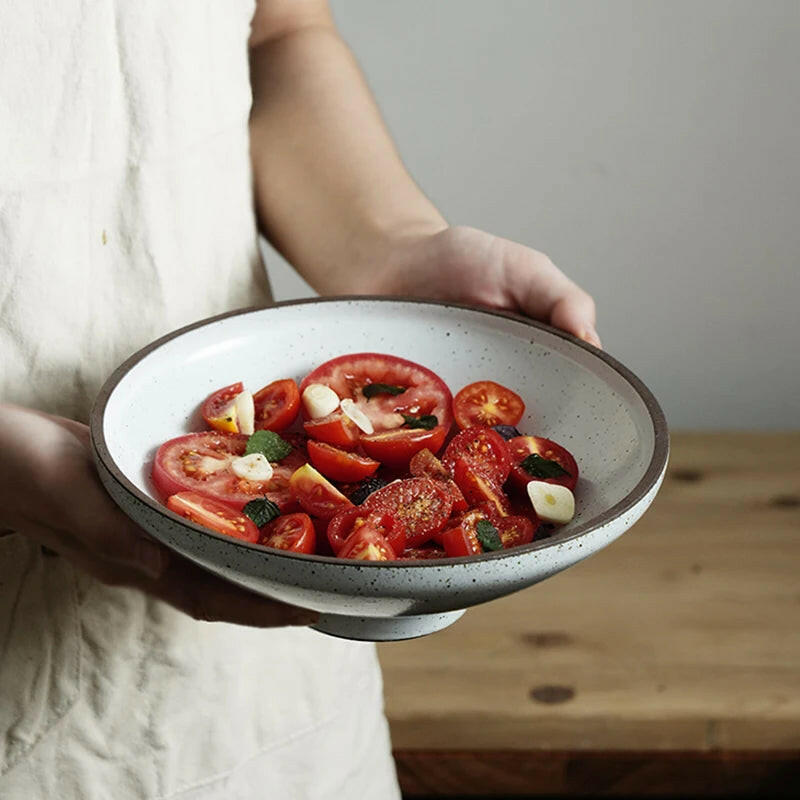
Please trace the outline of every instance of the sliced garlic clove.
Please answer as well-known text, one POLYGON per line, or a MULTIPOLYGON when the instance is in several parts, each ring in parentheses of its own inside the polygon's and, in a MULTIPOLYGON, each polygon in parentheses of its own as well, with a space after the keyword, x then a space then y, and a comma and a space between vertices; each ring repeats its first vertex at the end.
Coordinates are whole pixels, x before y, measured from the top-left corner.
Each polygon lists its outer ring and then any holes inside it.
POLYGON ((340 399, 336 393, 329 387, 323 384, 315 383, 307 386, 302 395, 304 406, 308 414, 311 419, 316 419, 327 416, 332 413, 339 407, 340 399))
POLYGON ((560 485, 533 480, 527 484, 527 490, 530 500, 537 515, 543 522, 555 524, 565 524, 574 518, 575 508, 574 495, 568 488, 560 485))
POLYGON ((237 477, 254 482, 264 482, 270 480, 273 474, 273 467, 267 459, 262 453, 253 453, 234 459, 231 463, 231 470, 237 477))
POLYGON ((255 414, 254 401, 252 393, 248 391, 243 391, 237 395, 234 401, 239 432, 248 435, 252 435, 254 431, 255 414))
POLYGON ((346 398, 341 401, 341 407, 342 411, 363 433, 370 434, 374 434, 374 426, 369 418, 356 404, 352 399, 346 398))

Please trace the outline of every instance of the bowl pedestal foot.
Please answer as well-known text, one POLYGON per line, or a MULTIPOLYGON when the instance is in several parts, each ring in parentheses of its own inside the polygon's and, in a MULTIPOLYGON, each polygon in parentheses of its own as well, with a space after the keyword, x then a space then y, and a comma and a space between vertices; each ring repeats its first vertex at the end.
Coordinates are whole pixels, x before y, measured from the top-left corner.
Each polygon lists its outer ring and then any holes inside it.
POLYGON ((346 639, 366 641, 395 641, 420 637, 443 629, 454 623, 463 615, 465 609, 441 613, 433 613, 411 616, 383 617, 367 617, 322 613, 313 629, 326 634, 346 639))

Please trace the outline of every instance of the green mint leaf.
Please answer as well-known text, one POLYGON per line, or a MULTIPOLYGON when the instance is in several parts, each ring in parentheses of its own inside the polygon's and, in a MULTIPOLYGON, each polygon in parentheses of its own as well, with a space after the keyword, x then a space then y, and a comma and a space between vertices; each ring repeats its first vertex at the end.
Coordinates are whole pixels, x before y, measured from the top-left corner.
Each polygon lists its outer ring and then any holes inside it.
POLYGON ((258 430, 249 437, 246 447, 245 454, 261 453, 271 462, 276 462, 286 457, 293 450, 292 445, 280 437, 277 433, 266 430, 258 430))
POLYGON ((520 462, 520 466, 529 474, 533 477, 538 478, 556 478, 571 474, 556 461, 545 459, 533 452, 520 462))
POLYGON ((367 399, 370 399, 378 395, 385 394, 395 396, 404 393, 407 389, 404 387, 380 383, 371 383, 363 387, 362 392, 367 399))
POLYGON ((243 513, 249 517, 254 522, 256 526, 260 528, 279 516, 280 511, 277 505, 265 497, 248 502, 243 509, 243 513))
POLYGON ((476 526, 476 534, 478 539, 485 550, 490 551, 495 551, 503 548, 502 541, 496 528, 489 520, 480 520, 476 526))
POLYGON ((423 415, 418 417, 403 414, 405 425, 411 428, 419 428, 427 430, 431 430, 439 424, 436 415, 423 415))

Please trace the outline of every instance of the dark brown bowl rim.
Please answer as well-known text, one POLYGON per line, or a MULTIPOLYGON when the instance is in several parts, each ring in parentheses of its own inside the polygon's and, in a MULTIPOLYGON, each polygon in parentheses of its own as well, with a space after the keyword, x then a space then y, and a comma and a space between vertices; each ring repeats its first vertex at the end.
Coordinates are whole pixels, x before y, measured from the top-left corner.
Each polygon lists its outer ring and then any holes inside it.
POLYGON ((227 545, 275 557, 355 568, 390 567, 419 568, 481 563, 519 557, 525 554, 572 542, 622 516, 639 502, 658 482, 666 466, 669 453, 669 433, 664 413, 651 391, 633 372, 607 353, 570 334, 546 324, 512 312, 447 301, 440 301, 401 296, 343 295, 299 299, 276 302, 265 306, 242 308, 207 318, 182 327, 159 338, 131 355, 110 375, 99 392, 90 415, 91 438, 97 456, 113 479, 125 490, 154 511, 187 528, 222 541, 227 545), (291 553, 240 540, 211 531, 176 514, 140 490, 123 474, 112 458, 105 439, 102 424, 108 400, 119 382, 135 365, 164 344, 193 330, 229 317, 240 316, 279 307, 363 301, 370 302, 398 302, 460 309, 510 319, 559 337, 585 350, 611 367, 629 383, 645 404, 652 422, 654 434, 653 454, 645 474, 627 496, 598 516, 582 524, 565 536, 557 534, 524 546, 468 557, 384 562, 352 561, 335 557, 291 553))

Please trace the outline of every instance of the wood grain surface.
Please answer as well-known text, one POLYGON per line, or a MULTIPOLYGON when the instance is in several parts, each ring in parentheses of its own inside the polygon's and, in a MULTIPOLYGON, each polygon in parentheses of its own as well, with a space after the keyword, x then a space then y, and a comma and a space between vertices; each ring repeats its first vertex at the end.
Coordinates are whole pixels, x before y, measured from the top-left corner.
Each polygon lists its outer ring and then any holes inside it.
POLYGON ((438 763, 446 795, 492 794, 497 786, 506 786, 505 796, 548 792, 593 793, 574 774, 592 763, 623 771, 608 791, 630 793, 666 780, 679 781, 683 769, 694 792, 706 776, 710 795, 745 770, 750 784, 765 786, 774 778, 796 780, 800 755, 800 434, 674 434, 669 474, 651 510, 622 539, 573 568, 521 593, 472 609, 450 629, 419 640, 380 645, 387 708, 399 770, 407 792, 442 792, 434 783, 419 784, 420 763, 428 776, 438 763), (545 782, 542 771, 562 777, 545 782))

